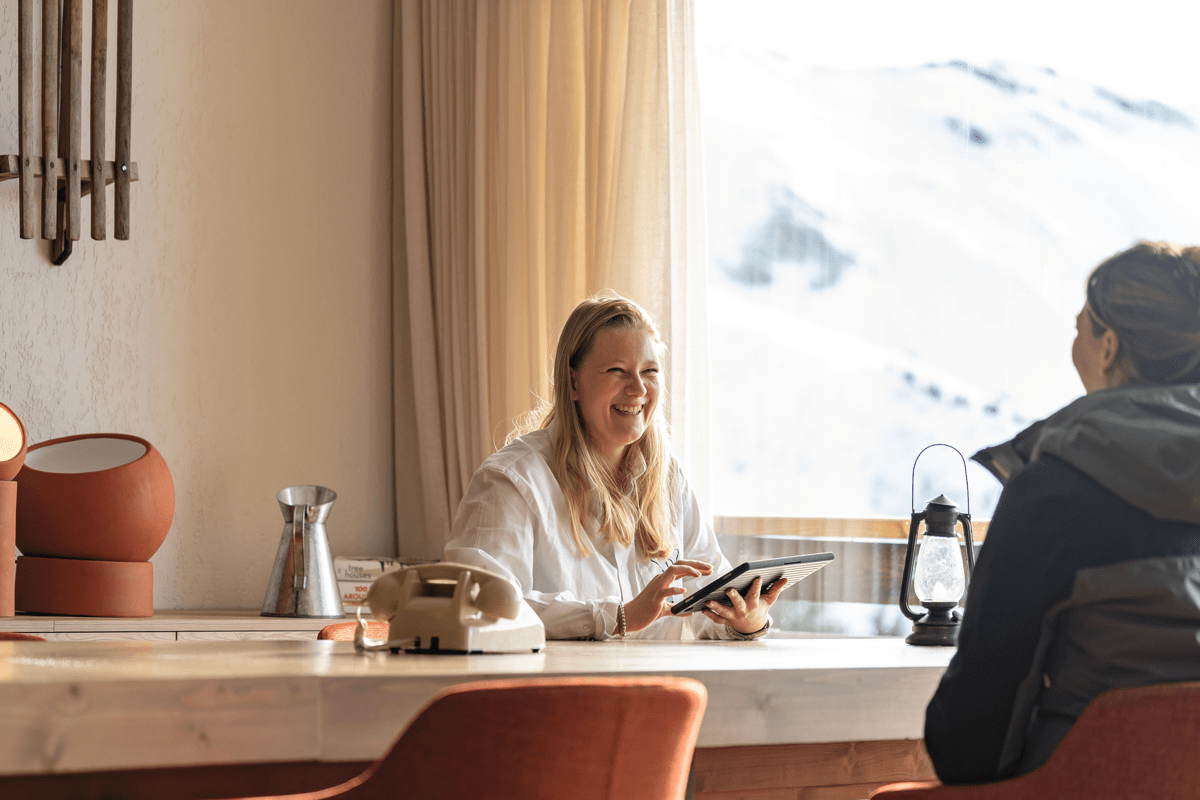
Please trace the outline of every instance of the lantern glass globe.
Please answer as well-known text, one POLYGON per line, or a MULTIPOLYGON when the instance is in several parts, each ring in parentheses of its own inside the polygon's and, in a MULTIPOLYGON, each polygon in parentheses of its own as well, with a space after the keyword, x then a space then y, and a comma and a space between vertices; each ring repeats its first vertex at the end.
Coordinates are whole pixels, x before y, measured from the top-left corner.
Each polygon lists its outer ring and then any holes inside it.
POLYGON ((925 535, 920 541, 913 583, 914 592, 922 603, 957 603, 965 591, 965 575, 958 537, 925 535))

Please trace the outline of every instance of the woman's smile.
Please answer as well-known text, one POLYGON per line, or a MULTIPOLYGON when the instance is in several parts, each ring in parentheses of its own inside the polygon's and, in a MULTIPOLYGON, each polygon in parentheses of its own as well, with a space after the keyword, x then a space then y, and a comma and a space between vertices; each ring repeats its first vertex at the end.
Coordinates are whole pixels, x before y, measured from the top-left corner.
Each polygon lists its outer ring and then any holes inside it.
POLYGON ((660 372, 658 347, 654 338, 645 331, 637 329, 607 329, 597 333, 592 349, 573 372, 572 398, 576 403, 592 448, 597 455, 613 467, 620 463, 626 448, 642 437, 655 409, 659 391, 660 372))

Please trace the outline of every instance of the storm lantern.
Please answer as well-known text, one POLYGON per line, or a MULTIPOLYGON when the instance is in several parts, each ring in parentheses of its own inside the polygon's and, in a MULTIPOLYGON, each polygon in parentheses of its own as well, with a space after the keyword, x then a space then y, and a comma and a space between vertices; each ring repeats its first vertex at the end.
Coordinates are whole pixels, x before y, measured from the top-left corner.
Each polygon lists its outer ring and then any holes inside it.
MULTIPOLYGON (((962 557, 956 525, 961 521, 967 550, 968 571, 974 572, 974 549, 969 509, 969 484, 967 488, 967 513, 960 513, 954 501, 942 494, 928 501, 923 512, 915 511, 915 478, 916 462, 913 463, 913 503, 899 601, 901 612, 913 622, 913 631, 905 640, 912 645, 955 646, 961 616, 956 607, 965 593, 968 575, 964 574, 962 557), (914 591, 925 611, 924 615, 913 611, 908 604, 909 590, 914 591), (925 526, 918 545, 918 530, 923 521, 925 526)), ((965 481, 967 466, 963 458, 965 481)))

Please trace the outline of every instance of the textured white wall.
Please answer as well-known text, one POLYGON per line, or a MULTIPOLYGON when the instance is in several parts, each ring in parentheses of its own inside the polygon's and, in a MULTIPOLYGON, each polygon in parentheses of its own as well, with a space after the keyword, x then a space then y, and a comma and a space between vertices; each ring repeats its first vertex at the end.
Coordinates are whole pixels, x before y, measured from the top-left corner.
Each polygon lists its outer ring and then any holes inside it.
MULTIPOLYGON (((32 442, 77 433, 109 431, 143 435, 162 451, 175 479, 177 507, 173 528, 154 560, 157 608, 258 608, 283 528, 274 494, 287 485, 318 482, 339 492, 328 526, 334 554, 394 554, 390 331, 390 4, 384 0, 343 2, 307 0, 156 1, 135 4, 133 153, 141 178, 132 188, 132 233, 129 241, 90 239, 90 204, 84 199, 83 238, 64 267, 51 266, 46 243, 18 239, 18 181, 0 182, 0 399, 22 417, 32 442)), ((17 2, 0 1, 0 153, 17 153, 17 2)), ((109 44, 115 57, 115 2, 109 44)), ((109 117, 116 89, 110 79, 109 117)))

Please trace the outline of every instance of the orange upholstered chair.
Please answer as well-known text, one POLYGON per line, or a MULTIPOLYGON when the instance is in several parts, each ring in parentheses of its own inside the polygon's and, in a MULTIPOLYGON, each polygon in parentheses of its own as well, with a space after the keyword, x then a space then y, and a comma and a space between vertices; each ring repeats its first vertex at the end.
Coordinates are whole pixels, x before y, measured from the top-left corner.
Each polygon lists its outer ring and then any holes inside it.
POLYGON ((946 786, 936 783, 897 783, 878 788, 871 796, 872 800, 1013 800, 1020 798, 1052 798, 1056 800, 1079 800, 1099 798, 1121 798, 1125 800, 1194 800, 1200 797, 1200 681, 1108 690, 1090 703, 1045 765, 1023 776, 987 784, 946 786))
POLYGON ((37 641, 46 642, 45 638, 37 635, 13 632, 6 632, 0 631, 0 641, 37 641))
POLYGON ((365 800, 369 798, 518 798, 525 800, 680 800, 684 797, 690 762, 706 700, 704 685, 686 678, 549 678, 492 681, 457 685, 443 690, 419 713, 383 758, 361 775, 327 790, 288 796, 289 800, 365 800))
MULTIPOLYGON (((357 624, 357 620, 328 624, 320 630, 316 637, 320 640, 353 641, 357 624)), ((373 639, 387 639, 388 635, 389 625, 387 621, 367 620, 367 637, 373 639)))

